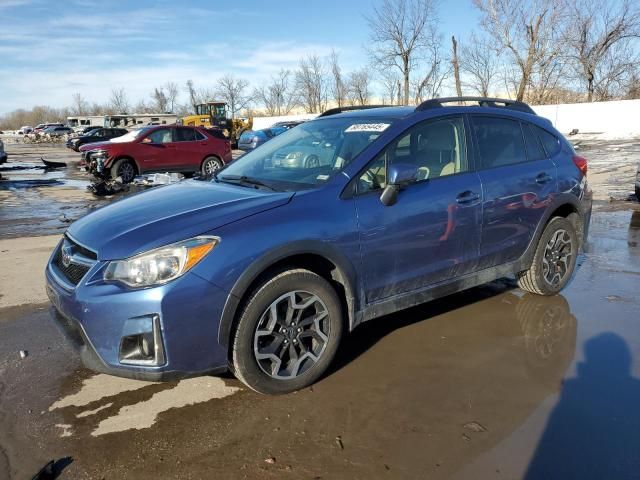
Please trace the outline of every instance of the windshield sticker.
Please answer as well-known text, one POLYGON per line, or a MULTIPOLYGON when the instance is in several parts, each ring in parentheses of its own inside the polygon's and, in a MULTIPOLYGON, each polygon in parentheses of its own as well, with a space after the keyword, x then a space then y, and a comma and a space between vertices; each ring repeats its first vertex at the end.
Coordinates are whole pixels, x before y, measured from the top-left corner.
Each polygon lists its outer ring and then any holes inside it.
POLYGON ((345 131, 345 133, 354 132, 382 132, 388 128, 391 125, 387 123, 370 123, 366 124, 355 124, 348 127, 345 131))
POLYGON ((325 181, 329 179, 329 175, 319 175, 315 178, 320 181, 325 181))

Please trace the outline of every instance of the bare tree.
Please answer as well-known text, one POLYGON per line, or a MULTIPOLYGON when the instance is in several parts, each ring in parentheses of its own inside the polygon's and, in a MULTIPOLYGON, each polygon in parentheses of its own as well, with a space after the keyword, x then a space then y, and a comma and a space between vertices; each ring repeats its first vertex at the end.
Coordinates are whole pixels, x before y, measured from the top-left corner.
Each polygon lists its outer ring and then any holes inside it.
POLYGON ((565 35, 566 44, 570 50, 570 55, 574 62, 577 75, 585 87, 588 101, 608 98, 612 85, 622 85, 625 71, 631 73, 637 60, 631 41, 640 37, 640 7, 636 1, 633 8, 628 0, 619 2, 596 0, 570 0, 569 20, 565 35))
POLYGON ((296 93, 291 84, 291 72, 282 68, 279 73, 271 77, 270 83, 254 90, 254 96, 256 100, 265 107, 267 115, 273 116, 288 115, 297 103, 296 93))
POLYGON ((628 99, 640 99, 640 76, 636 71, 631 76, 626 87, 625 98, 628 99))
POLYGON ((128 97, 124 88, 120 87, 118 88, 113 88, 111 91, 111 95, 108 103, 111 109, 116 113, 128 113, 130 108, 128 97))
POLYGON ((227 74, 218 80, 218 84, 216 90, 216 96, 221 100, 227 103, 232 119, 236 118, 237 114, 242 110, 248 107, 253 98, 246 92, 249 86, 248 81, 236 77, 232 74, 227 74))
POLYGON ((490 96, 490 90, 498 71, 498 58, 496 50, 484 39, 480 39, 473 32, 468 42, 462 45, 460 59, 460 67, 464 77, 463 85, 482 96, 486 97, 490 96))
POLYGON ((314 54, 300 60, 298 69, 295 76, 296 89, 298 93, 300 102, 307 113, 319 113, 325 110, 328 98, 327 77, 324 65, 320 58, 314 54))
POLYGON ((451 59, 455 82, 456 92, 458 97, 462 97, 462 90, 460 76, 460 71, 458 53, 458 44, 454 36, 451 37, 452 43, 452 59, 451 59))
POLYGON ((349 75, 348 88, 348 94, 350 105, 357 105, 361 106, 368 105, 370 101, 370 77, 367 68, 363 68, 353 72, 349 75))
POLYGON ((186 83, 186 89, 189 96, 190 105, 192 106, 194 114, 196 111, 196 106, 199 102, 198 101, 197 94, 194 85, 193 81, 190 78, 186 83))
POLYGON ((72 96, 72 104, 71 111, 76 115, 86 115, 89 109, 89 105, 85 98, 79 93, 74 93, 72 96))
POLYGON ((441 43, 433 43, 429 50, 427 61, 423 62, 424 66, 421 70, 422 74, 412 84, 412 89, 415 103, 418 104, 429 98, 434 98, 439 96, 445 80, 450 76, 452 67, 451 63, 441 55, 441 43))
POLYGON ((370 37, 372 45, 369 51, 373 63, 377 66, 384 68, 397 68, 401 72, 403 84, 403 101, 404 105, 409 105, 411 75, 412 71, 421 58, 423 51, 439 41, 437 37, 437 0, 384 0, 379 8, 374 7, 372 16, 365 16, 370 29, 370 37))
POLYGON ((135 105, 134 109, 134 113, 157 113, 157 111, 155 107, 154 106, 147 103, 142 99, 135 105))
POLYGON ((166 94, 168 109, 169 112, 174 112, 179 94, 179 88, 175 82, 171 82, 171 81, 166 83, 164 87, 166 91, 166 94))
POLYGON ((563 13, 564 2, 556 0, 474 0, 474 4, 481 11, 483 28, 504 50, 510 54, 519 74, 514 80, 517 84, 516 93, 516 100, 523 100, 533 72, 536 65, 547 58, 556 54, 561 45, 558 41, 563 13))
POLYGON ((530 90, 526 96, 527 102, 539 105, 554 103, 560 103, 566 99, 568 90, 564 88, 563 82, 567 77, 567 66, 564 58, 558 55, 546 59, 538 64, 532 73, 530 81, 530 90))
POLYGON ((197 105, 211 101, 215 97, 215 93, 213 90, 206 88, 196 88, 192 80, 187 80, 185 87, 185 89, 189 97, 189 103, 193 110, 191 111, 195 114, 197 105))
POLYGON ((341 68, 339 64, 339 55, 333 49, 329 59, 329 63, 332 75, 331 92, 333 102, 334 102, 338 108, 344 106, 347 100, 348 88, 343 77, 341 68))
POLYGON ((155 87, 151 95, 151 98, 153 102, 153 106, 155 110, 155 113, 163 113, 167 112, 168 106, 168 100, 163 87, 155 87))
POLYGON ((395 71, 385 70, 381 75, 381 83, 383 90, 382 103, 392 105, 396 103, 396 102, 400 103, 398 99, 399 97, 401 88, 399 75, 395 71))

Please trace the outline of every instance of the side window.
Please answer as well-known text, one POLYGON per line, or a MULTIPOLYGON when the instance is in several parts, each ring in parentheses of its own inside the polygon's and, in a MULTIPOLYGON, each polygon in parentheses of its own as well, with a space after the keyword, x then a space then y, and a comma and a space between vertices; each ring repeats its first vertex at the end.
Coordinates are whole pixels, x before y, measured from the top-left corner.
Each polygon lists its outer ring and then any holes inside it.
POLYGON ((535 128, 547 154, 548 157, 551 157, 555 155, 560 151, 561 147, 559 139, 554 135, 543 129, 539 127, 535 126, 535 128))
POLYGON ((504 118, 496 117, 474 116, 473 119, 474 129, 478 143, 478 147, 481 159, 481 164, 483 169, 503 166, 525 162, 527 159, 522 131, 518 121, 504 118))
POLYGON ((154 131, 147 136, 147 139, 154 143, 172 143, 172 133, 170 129, 159 129, 154 131))
POLYGON ((358 189, 360 193, 384 188, 386 183, 387 166, 395 163, 412 165, 416 168, 417 174, 416 181, 430 180, 467 171, 469 170, 466 152, 466 145, 463 118, 455 116, 437 120, 428 120, 412 127, 389 144, 381 154, 373 160, 359 178, 358 189))
POLYGON ((196 130, 194 130, 195 134, 195 139, 198 141, 202 141, 206 140, 206 137, 201 133, 196 130))
POLYGON ((191 128, 176 128, 176 142, 182 142, 195 141, 196 139, 195 130, 191 128))
POLYGON ((545 159, 546 155, 539 141, 537 136, 532 129, 531 125, 527 123, 522 123, 522 127, 525 139, 526 148, 528 160, 532 161, 545 159))

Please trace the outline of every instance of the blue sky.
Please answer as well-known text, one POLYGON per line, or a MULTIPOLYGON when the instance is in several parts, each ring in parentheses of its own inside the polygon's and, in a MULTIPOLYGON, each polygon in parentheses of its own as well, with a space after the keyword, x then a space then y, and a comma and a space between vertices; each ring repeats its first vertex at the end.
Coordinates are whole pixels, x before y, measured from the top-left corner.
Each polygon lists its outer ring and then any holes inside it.
MULTIPOLYGON (((369 35, 363 14, 370 11, 376 0, 285 0, 265 2, 257 0, 231 1, 194 1, 162 0, 152 1, 66 0, 59 2, 48 0, 0 0, 0 114, 19 108, 29 108, 35 105, 64 106, 70 104, 73 93, 80 92, 90 102, 106 102, 113 88, 124 87, 133 103, 142 98, 147 99, 153 88, 171 80, 183 86, 187 79, 193 79, 197 87, 212 87, 219 76, 229 72, 248 79, 254 87, 281 68, 295 69, 300 57, 309 54, 327 55, 334 49, 339 52, 345 71, 357 68, 367 64, 365 47, 369 35)), ((453 34, 464 39, 477 24, 477 15, 470 0, 442 1, 440 9, 441 31, 447 39, 453 34)))

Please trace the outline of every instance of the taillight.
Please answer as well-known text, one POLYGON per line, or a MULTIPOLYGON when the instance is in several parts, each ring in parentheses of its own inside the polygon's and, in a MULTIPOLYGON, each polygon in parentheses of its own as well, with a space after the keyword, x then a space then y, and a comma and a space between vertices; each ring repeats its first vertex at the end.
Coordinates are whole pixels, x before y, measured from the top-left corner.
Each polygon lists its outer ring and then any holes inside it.
POLYGON ((573 156, 573 161, 576 166, 581 172, 582 174, 586 176, 587 175, 588 161, 583 157, 576 155, 573 156))

